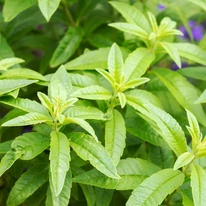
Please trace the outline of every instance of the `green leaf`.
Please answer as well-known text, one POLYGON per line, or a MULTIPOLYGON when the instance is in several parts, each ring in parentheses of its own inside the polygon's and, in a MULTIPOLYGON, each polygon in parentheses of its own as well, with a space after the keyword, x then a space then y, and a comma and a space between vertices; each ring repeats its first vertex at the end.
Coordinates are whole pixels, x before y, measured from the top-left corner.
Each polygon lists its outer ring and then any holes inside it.
POLYGON ((146 31, 149 32, 151 31, 151 27, 146 17, 134 6, 132 6, 123 2, 112 1, 108 2, 117 10, 121 13, 122 16, 126 19, 128 23, 134 24, 140 27, 146 31))
POLYGON ((116 82, 120 82, 121 77, 122 75, 123 63, 123 59, 121 51, 118 46, 118 45, 114 43, 111 48, 109 53, 108 60, 108 68, 109 72, 114 78, 116 82))
POLYGON ((136 205, 140 206, 153 205, 160 205, 169 193, 170 194, 176 189, 183 184, 184 180, 184 174, 178 170, 174 171, 173 169, 164 169, 152 175, 143 181, 132 193, 126 204, 128 206, 132 206, 136 205))
POLYGON ((112 111, 112 115, 111 119, 106 122, 105 129, 105 149, 107 150, 115 165, 115 166, 118 165, 118 164, 123 153, 124 149, 126 145, 125 141, 126 139, 126 131, 124 118, 122 116, 117 110, 113 109, 112 111))
POLYGON ((106 189, 103 188, 95 187, 96 202, 96 206, 109 206, 113 196, 113 192, 115 191, 106 189))
POLYGON ((20 159, 24 160, 28 160, 32 159, 49 147, 50 142, 50 138, 47 136, 40 133, 34 132, 29 132, 31 133, 26 133, 22 135, 17 137, 12 143, 11 146, 13 149, 21 151, 22 155, 21 155, 20 159))
POLYGON ((19 116, 6 122, 3 124, 1 125, 5 127, 16 126, 23 126, 37 124, 45 122, 49 123, 53 122, 52 121, 49 117, 35 112, 32 112, 21 116, 19 116))
POLYGON ((40 100, 42 105, 43 105, 51 112, 53 107, 52 104, 52 103, 48 96, 45 94, 41 92, 37 92, 37 95, 39 99, 40 100))
POLYGON ((147 12, 149 19, 150 23, 152 27, 153 32, 156 33, 158 31, 158 27, 156 18, 155 17, 151 12, 147 12))
POLYGON ((137 25, 133 24, 125 23, 121 23, 122 22, 118 23, 113 23, 107 24, 110 26, 124 32, 137 36, 145 40, 148 39, 148 35, 147 32, 137 25))
POLYGON ((44 163, 40 163, 42 164, 38 164, 30 168, 24 173, 22 175, 16 182, 14 186, 11 190, 11 191, 7 200, 7 205, 10 206, 14 206, 19 205, 22 203, 30 196, 40 187, 48 180, 48 165, 44 163))
MULTIPOLYGON (((160 109, 156 107, 151 104, 145 104, 145 106, 148 110, 151 115, 152 113, 153 119, 153 121, 156 122, 156 123, 160 130, 160 134, 163 138, 168 144, 170 148, 174 151, 177 156, 178 156, 187 151, 187 146, 186 139, 184 133, 182 129, 178 123, 171 115, 160 109)), ((152 116, 148 116, 149 118, 152 116)))
POLYGON ((50 135, 51 136, 50 151, 49 160, 50 158, 50 164, 51 180, 52 182, 51 183, 54 188, 54 192, 55 196, 58 196, 61 192, 64 186, 66 175, 69 169, 70 165, 69 166, 70 158, 70 149, 69 142, 67 138, 63 133, 59 132, 52 131, 50 135))
POLYGON ((107 90, 103 87, 99 86, 88 86, 90 87, 83 88, 76 91, 70 96, 75 97, 86 99, 95 100, 109 100, 112 96, 112 94, 107 90))
POLYGON ((105 114, 100 110, 95 107, 85 106, 74 106, 76 107, 71 107, 67 109, 67 111, 63 114, 68 117, 72 117, 84 119, 89 119, 104 120, 106 119, 105 114))
POLYGON ((118 96, 121 107, 122 108, 124 108, 126 104, 126 98, 124 93, 122 92, 118 92, 118 96))
POLYGON ((159 43, 165 50, 174 61, 177 65, 180 69, 181 67, 181 60, 179 55, 178 50, 173 44, 174 43, 162 42, 160 43, 159 43))
POLYGON ((38 0, 38 4, 41 11, 46 20, 49 21, 51 17, 57 9, 60 3, 60 0, 52 0, 54 1, 46 0, 38 0))
POLYGON ((127 84, 126 82, 122 88, 122 90, 133 89, 138 86, 143 84, 149 81, 150 79, 142 77, 143 78, 137 78, 133 80, 127 82, 127 84))
POLYGON ((206 197, 205 193, 206 189, 206 174, 202 167, 198 165, 193 165, 192 168, 191 177, 191 181, 192 193, 194 204, 196 206, 204 206, 206 201, 206 197))
POLYGON ((206 2, 203 0, 198 1, 194 0, 188 0, 191 2, 196 5, 200 7, 206 11, 206 2))
POLYGON ((184 76, 200 80, 206 81, 206 67, 197 66, 195 67, 189 67, 183 68, 179 70, 177 70, 177 72, 184 76))
POLYGON ((120 178, 117 172, 112 160, 109 155, 101 144, 100 142, 96 142, 90 135, 87 135, 83 133, 73 133, 68 135, 69 136, 70 144, 71 146, 74 150, 81 158, 85 160, 89 160, 92 165, 101 172, 109 177, 113 178, 118 179, 120 178))
MULTIPOLYGON (((7 58, 0 61, 0 70, 6 70, 10 67, 16 64, 18 64, 24 62, 24 60, 19 58, 13 57, 9 58, 7 58)), ((2 75, 4 75, 4 73, 0 76, 2 79, 2 75)))
POLYGON ((97 142, 98 140, 98 139, 96 135, 95 136, 95 131, 93 129, 90 125, 89 123, 88 123, 84 120, 80 118, 72 117, 66 117, 63 123, 63 124, 67 124, 72 123, 77 124, 83 128, 84 129, 96 139, 97 142))
POLYGON ((82 31, 77 27, 69 27, 68 31, 65 34, 61 40, 60 40, 58 45, 54 52, 50 61, 50 66, 53 67, 59 66, 61 64, 68 60, 74 53, 79 46, 80 43, 82 39, 82 31))
POLYGON ((0 165, 0 177, 2 176, 4 172, 8 170, 14 163, 17 160, 21 157, 22 153, 19 151, 17 151, 9 150, 3 157, 1 160, 0 165))
POLYGON ((201 103, 206 103, 206 88, 203 92, 195 102, 196 104, 201 103))
POLYGON ((136 50, 129 54, 129 55, 125 61, 124 67, 123 72, 124 70, 125 77, 124 81, 127 82, 133 80, 137 79, 135 78, 140 78, 147 70, 154 59, 154 54, 149 51, 148 49, 144 48, 137 48, 136 50))
POLYGON ((153 71, 165 85, 172 94, 174 96, 181 106, 187 109, 194 114, 198 121, 204 125, 206 126, 206 116, 201 105, 195 104, 194 103, 197 99, 198 98, 198 94, 197 89, 182 76, 176 72, 171 71, 167 69, 155 69, 153 71))
POLYGON ((47 109, 37 102, 33 100, 28 99, 16 98, 16 99, 12 97, 6 96, 4 97, 0 97, 0 102, 2 103, 24 111, 32 113, 33 112, 37 112, 44 115, 49 115, 47 109))
POLYGON ((206 52, 202 49, 194 44, 186 43, 173 43, 173 44, 178 50, 180 56, 188 59, 191 61, 193 61, 203 65, 206 65, 205 58, 206 60, 206 52))
POLYGON ((0 50, 0 58, 1 60, 5 58, 10 58, 15 56, 13 51, 9 44, 8 44, 6 39, 4 37, 2 33, 0 32, 1 37, 0 50))
POLYGON ((193 154, 189 152, 184 152, 186 153, 181 154, 177 159, 174 165, 174 170, 176 170, 182 167, 187 165, 193 161, 195 157, 194 154, 193 154))
POLYGON ((0 145, 0 154, 4 154, 8 152, 11 148, 11 144, 13 140, 8 140, 10 141, 1 142, 0 145))
POLYGON ((111 85, 114 85, 115 81, 114 77, 108 72, 102 69, 96 69, 96 71, 100 73, 103 77, 109 81, 111 85))
POLYGON ((13 79, 11 80, 0 80, 0 96, 4 94, 8 93, 12 91, 26 86, 34 83, 38 82, 38 80, 25 80, 21 79, 17 80, 13 79))
POLYGON ((36 0, 26 0, 28 1, 20 0, 16 1, 10 0, 6 0, 3 8, 3 16, 5 21, 8 22, 15 18, 18 14, 32 6, 36 3, 36 0))
POLYGON ((15 69, 12 69, 8 70, 1 75, 0 78, 3 79, 32 79, 37 80, 46 81, 46 78, 44 76, 37 72, 33 70, 25 68, 19 68, 15 69))
POLYGON ((52 185, 50 185, 50 188, 48 188, 46 203, 46 206, 68 206, 71 193, 72 183, 72 175, 70 170, 69 170, 66 175, 65 180, 61 193, 57 196, 56 197, 54 193, 54 189, 52 185))
POLYGON ((109 189, 124 190, 128 190, 135 189, 143 180, 151 175, 156 172, 160 170, 160 168, 153 164, 145 160, 132 158, 129 158, 125 159, 121 159, 117 167, 117 171, 121 178, 122 179, 117 179, 109 178, 103 174, 98 171, 94 169, 90 171, 81 174, 73 178, 73 182, 97 186, 98 187, 109 189))

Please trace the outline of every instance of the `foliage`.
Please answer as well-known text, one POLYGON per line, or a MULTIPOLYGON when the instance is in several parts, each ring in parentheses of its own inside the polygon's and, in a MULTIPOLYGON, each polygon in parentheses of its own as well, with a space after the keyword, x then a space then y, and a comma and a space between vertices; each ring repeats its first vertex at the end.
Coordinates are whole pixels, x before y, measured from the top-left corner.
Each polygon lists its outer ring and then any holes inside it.
POLYGON ((206 176, 206 128, 206 90, 205 86, 206 76, 206 37, 201 33, 198 37, 196 31, 202 31, 206 6, 204 0, 196 1, 188 0, 180 1, 148 1, 126 0, 122 1, 92 0, 30 0, 24 1, 0 0, 0 24, 0 134, 0 204, 9 206, 26 205, 66 206, 71 205, 107 206, 112 205, 142 206, 159 205, 187 205, 204 206, 205 202, 206 176))

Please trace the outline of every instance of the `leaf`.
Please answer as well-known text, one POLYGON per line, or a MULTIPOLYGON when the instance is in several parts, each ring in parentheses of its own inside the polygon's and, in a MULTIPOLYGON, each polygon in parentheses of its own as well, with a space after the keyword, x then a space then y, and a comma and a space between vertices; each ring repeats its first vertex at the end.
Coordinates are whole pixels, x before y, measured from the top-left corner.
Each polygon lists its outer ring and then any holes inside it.
MULTIPOLYGON (((178 123, 171 115, 160 109, 156 107, 151 104, 145 104, 145 106, 149 112, 153 117, 153 121, 156 122, 161 132, 159 133, 168 144, 170 148, 174 151, 177 156, 178 156, 187 151, 187 146, 186 139, 184 133, 182 129, 178 123)), ((149 118, 151 117, 150 115, 149 118)))
POLYGON ((50 135, 51 137, 50 149, 50 153, 49 157, 50 163, 51 181, 53 181, 51 183, 54 188, 54 192, 55 196, 58 196, 61 192, 64 186, 66 175, 69 169, 70 165, 69 166, 70 158, 70 146, 69 142, 67 138, 64 134, 60 132, 52 131, 50 135))
POLYGON ((121 107, 122 108, 124 108, 126 104, 126 98, 124 93, 122 92, 118 92, 118 96, 121 107))
POLYGON ((121 51, 118 46, 118 45, 114 43, 111 48, 109 53, 108 60, 108 68, 109 72, 114 78, 116 82, 120 82, 120 81, 122 74, 123 63, 123 59, 121 51))
MULTIPOLYGON (((24 62, 24 60, 19 58, 13 57, 9 58, 7 58, 0 61, 0 70, 6 70, 10 67, 16 64, 18 64, 24 62)), ((0 76, 2 79, 2 76, 4 73, 0 76)))
POLYGON ((110 100, 108 99, 112 98, 112 94, 107 90, 103 87, 99 86, 88 86, 90 87, 83 88, 76 91, 70 96, 75 97, 86 99, 95 100, 110 100))
POLYGON ((201 105, 194 104, 198 97, 198 93, 196 88, 183 77, 179 74, 175 72, 171 71, 167 69, 155 69, 153 71, 165 85, 172 94, 174 96, 181 106, 187 109, 194 114, 198 121, 204 125, 206 125, 206 116, 201 105))
POLYGON ((85 106, 74 106, 76 107, 71 107, 67 109, 67 111, 63 114, 68 117, 72 117, 84 119, 89 119, 104 120, 106 119, 105 114, 100 110, 95 107, 85 106))
POLYGON ((178 50, 180 56, 188 59, 203 65, 206 65, 205 59, 206 57, 206 52, 204 50, 197 46, 193 44, 187 43, 173 43, 173 44, 178 50))
POLYGON ((133 80, 129 81, 127 83, 126 82, 122 88, 122 90, 132 89, 149 81, 150 79, 142 77, 143 78, 137 78, 133 80))
POLYGON ((0 154, 4 154, 8 152, 11 148, 11 144, 13 140, 8 140, 10 141, 1 142, 0 145, 0 154))
POLYGON ((49 115, 47 109, 37 102, 33 100, 20 98, 16 98, 16 99, 12 97, 6 96, 4 97, 0 97, 0 102, 4 104, 8 105, 12 107, 17 108, 24 111, 29 112, 37 112, 44 115, 49 115))
POLYGON ((184 174, 178 170, 174 171, 173 169, 164 169, 152 175, 143 181, 132 193, 126 204, 128 206, 132 206, 136 205, 140 206, 153 205, 160 205, 169 193, 170 194, 176 189, 183 184, 184 180, 184 174))
POLYGON ((65 34, 61 40, 60 40, 58 45, 54 52, 50 61, 50 66, 53 67, 59 66, 61 64, 68 60, 74 53, 79 46, 79 45, 82 40, 82 31, 77 27, 69 27, 68 31, 65 34))
POLYGON ((44 76, 37 72, 33 70, 25 68, 14 68, 16 69, 12 69, 8 70, 1 75, 0 78, 3 79, 32 79, 37 80, 46 81, 46 78, 44 76))
POLYGON ((10 58, 15 56, 13 51, 9 44, 8 45, 7 41, 1 32, 0 33, 1 37, 0 50, 0 58, 1 60, 5 58, 10 58))
POLYGON ((17 160, 21 157, 22 153, 19 151, 17 151, 9 150, 3 157, 1 160, 0 165, 0 177, 2 176, 4 172, 8 170, 14 163, 17 160))
POLYGON ((72 175, 70 170, 69 170, 66 175, 65 181, 62 189, 61 193, 57 196, 54 195, 54 189, 52 185, 49 186, 52 188, 48 188, 46 203, 47 206, 68 206, 70 197, 71 196, 72 180, 72 175))
POLYGON ((38 4, 41 11, 46 20, 49 21, 51 17, 57 9, 60 3, 60 0, 55 0, 51 1, 47 0, 38 0, 38 4))
POLYGON ((206 81, 206 67, 197 66, 195 67, 190 67, 182 68, 181 70, 177 70, 177 72, 184 76, 200 80, 206 81))
POLYGON ((137 25, 133 24, 118 22, 120 23, 109 23, 108 25, 121 31, 137 36, 143 39, 144 40, 148 39, 148 35, 147 32, 137 25))
POLYGON ((36 0, 28 0, 26 1, 22 0, 16 1, 10 0, 6 0, 3 8, 3 13, 4 21, 8 22, 15 18, 18 14, 32 6, 36 3, 36 0))
POLYGON ((117 179, 109 178, 103 174, 98 171, 94 169, 76 176, 73 178, 73 182, 97 186, 98 187, 109 189, 124 190, 128 190, 135 189, 143 180, 151 175, 156 172, 160 170, 160 168, 153 164, 145 160, 144 160, 137 158, 129 158, 125 159, 121 159, 117 167, 117 171, 121 178, 122 179, 117 179))
POLYGON ((112 112, 112 116, 110 120, 106 121, 105 128, 105 149, 107 150, 115 165, 115 166, 118 165, 119 162, 125 148, 126 144, 125 139, 126 141, 126 130, 124 118, 122 116, 117 110, 114 109, 110 112, 112 112))
POLYGON ((153 32, 156 33, 157 33, 158 29, 157 21, 155 17, 152 13, 148 11, 147 13, 149 18, 150 23, 152 27, 153 32))
POLYGON ((48 96, 45 94, 41 92, 37 92, 37 95, 39 99, 40 100, 42 105, 44 106, 51 112, 53 108, 52 103, 48 96))
POLYGON ((174 165, 174 170, 176 170, 182 167, 187 165, 193 161, 195 157, 194 154, 193 154, 189 152, 184 152, 186 153, 181 154, 177 159, 174 165))
POLYGON ((206 201, 205 190, 206 192, 206 174, 202 167, 198 165, 193 165, 192 168, 191 177, 191 181, 192 193, 194 204, 196 206, 204 206, 206 201))
POLYGON ((69 136, 70 144, 71 146, 74 150, 81 158, 85 160, 89 160, 92 165, 102 173, 112 178, 118 179, 120 178, 117 172, 112 160, 109 156, 109 155, 101 144, 100 142, 96 142, 90 135, 87 135, 83 133, 71 133, 67 136, 69 136))
POLYGON ((196 5, 200 7, 206 11, 206 2, 202 0, 198 1, 194 0, 188 0, 191 2, 196 5))
POLYGON ((21 79, 17 80, 16 78, 16 80, 12 79, 13 80, 0 80, 0 96, 4 94, 8 93, 12 91, 26 86, 34 83, 38 82, 38 80, 25 80, 21 79))
POLYGON ((14 186, 9 194, 9 196, 7 200, 7 205, 10 206, 20 205, 22 203, 30 196, 40 187, 48 180, 48 165, 44 163, 40 163, 42 164, 38 164, 30 168, 24 173, 22 175, 16 182, 14 186))
POLYGON ((32 112, 21 116, 19 116, 6 122, 3 124, 1 125, 5 127, 18 126, 23 126, 37 124, 45 122, 49 123, 53 122, 52 121, 49 117, 35 112, 32 112))
POLYGON ((96 206, 109 206, 113 196, 114 191, 112 190, 110 190, 102 188, 95 187, 96 202, 96 206))
POLYGON ((195 102, 196 104, 201 103, 206 103, 206 88, 203 92, 195 102))
POLYGON ((50 141, 49 137, 40 133, 36 132, 29 132, 17 137, 12 143, 11 146, 13 149, 21 151, 22 155, 21 155, 20 159, 24 160, 28 160, 32 159, 41 153, 46 149, 49 147, 50 141))
POLYGON ((88 123, 84 120, 80 118, 72 117, 66 117, 63 123, 63 125, 66 124, 72 123, 77 124, 83 128, 84 129, 96 139, 97 142, 98 140, 98 139, 96 135, 95 136, 95 131, 93 129, 90 125, 89 123, 88 123))
POLYGON ((124 67, 123 70, 125 75, 125 79, 124 82, 128 82, 129 81, 137 79, 135 78, 140 78, 147 70, 154 59, 154 54, 149 51, 148 49, 144 48, 137 48, 136 50, 129 54, 129 55, 125 61, 124 67))
POLYGON ((135 7, 127 4, 123 2, 122 2, 113 1, 109 2, 117 11, 121 13, 122 16, 126 19, 128 23, 134 24, 140 27, 146 31, 149 32, 151 32, 151 28, 149 23, 146 17, 135 7))
POLYGON ((180 69, 181 67, 181 60, 179 55, 178 50, 173 44, 174 43, 162 42, 160 43, 159 43, 165 50, 174 61, 177 65, 180 69))

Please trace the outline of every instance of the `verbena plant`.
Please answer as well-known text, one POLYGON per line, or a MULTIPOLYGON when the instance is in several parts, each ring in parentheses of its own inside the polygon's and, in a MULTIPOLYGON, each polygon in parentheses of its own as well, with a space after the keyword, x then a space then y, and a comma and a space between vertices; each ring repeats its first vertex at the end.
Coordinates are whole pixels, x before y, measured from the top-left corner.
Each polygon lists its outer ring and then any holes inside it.
POLYGON ((206 185, 206 143, 205 139, 206 115, 205 111, 206 95, 205 89, 206 73, 206 65, 205 37, 199 42, 195 42, 192 29, 187 21, 199 17, 199 21, 203 23, 206 6, 205 1, 182 1, 180 6, 178 1, 155 2, 151 1, 138 1, 74 0, 70 1, 64 0, 36 0, 20 1, 6 0, 0 1, 3 8, 0 18, 1 23, 0 66, 0 101, 1 105, 0 150, 1 159, 0 166, 0 204, 9 206, 22 205, 29 206, 33 205, 62 206, 72 205, 105 206, 109 205, 146 206, 165 205, 204 206, 206 185), (173 61, 180 69, 185 62, 188 67, 175 71, 170 70, 173 61), (175 27, 182 24, 185 30, 180 31, 175 27), (158 5, 165 9, 158 12, 158 5), (185 37, 186 31, 190 42, 185 37))

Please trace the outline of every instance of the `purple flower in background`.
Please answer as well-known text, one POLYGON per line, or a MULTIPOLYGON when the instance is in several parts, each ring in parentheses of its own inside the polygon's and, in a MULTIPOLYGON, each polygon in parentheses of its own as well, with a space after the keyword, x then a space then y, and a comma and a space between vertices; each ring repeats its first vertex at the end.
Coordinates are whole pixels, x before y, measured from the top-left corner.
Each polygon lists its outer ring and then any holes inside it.
POLYGON ((166 6, 162 4, 158 4, 157 6, 158 10, 162 11, 165 10, 166 6))
POLYGON ((33 127, 31 126, 24 126, 23 129, 23 133, 33 132, 32 131, 33 127))
MULTIPOLYGON (((195 41, 198 41, 202 39, 204 35, 204 27, 201 25, 197 24, 197 22, 193 21, 189 21, 189 27, 191 28, 192 36, 195 41)), ((183 35, 184 35, 183 38, 187 40, 191 40, 190 39, 189 35, 185 27, 183 26, 182 26, 178 28, 180 29, 178 30, 182 31, 183 35)))
MULTIPOLYGON (((179 70, 179 68, 176 63, 173 63, 171 67, 171 71, 172 70, 174 71, 179 70)), ((181 62, 181 68, 184 68, 188 66, 189 65, 185 62, 181 62)))

